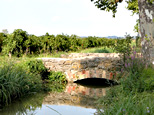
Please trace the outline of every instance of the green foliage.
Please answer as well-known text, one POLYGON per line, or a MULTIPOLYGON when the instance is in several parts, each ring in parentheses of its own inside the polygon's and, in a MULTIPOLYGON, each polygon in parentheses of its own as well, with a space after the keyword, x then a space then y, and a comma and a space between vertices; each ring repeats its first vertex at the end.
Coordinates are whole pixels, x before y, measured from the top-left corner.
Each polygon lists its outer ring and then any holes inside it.
POLYGON ((109 12, 110 11, 114 12, 113 13, 113 17, 115 17, 115 13, 117 12, 117 8, 118 4, 117 2, 123 2, 121 1, 123 0, 119 0, 116 2, 117 1, 111 0, 90 0, 92 1, 96 1, 94 3, 96 7, 97 5, 97 8, 101 9, 99 10, 104 10, 109 12))
POLYGON ((54 82, 61 84, 68 82, 66 80, 66 76, 61 72, 57 72, 51 71, 49 76, 48 77, 49 81, 54 82))
POLYGON ((121 115, 153 115, 154 113, 154 104, 153 106, 154 100, 153 92, 154 90, 154 68, 146 63, 144 62, 146 62, 141 55, 137 54, 134 47, 134 49, 128 55, 126 52, 126 59, 119 75, 121 79, 119 80, 120 84, 119 86, 113 87, 107 91, 106 95, 98 100, 99 106, 99 108, 97 114, 102 115, 110 115, 114 114, 121 115))
MULTIPOLYGON (((106 12, 112 11, 113 15, 114 18, 117 11, 118 5, 118 3, 120 3, 124 0, 92 0, 90 1, 94 1, 95 6, 101 10, 108 11, 106 12)), ((135 14, 139 14, 138 0, 126 0, 126 1, 128 5, 126 8, 131 11, 132 11, 133 15, 135 14)), ((138 20, 136 24, 134 27, 135 32, 138 32, 138 22, 139 24, 138 20)), ((151 5, 152 1, 153 0, 148 0, 151 5)))
MULTIPOLYGON (((117 11, 118 3, 120 3, 124 0, 92 0, 90 1, 94 1, 95 6, 101 10, 107 11, 109 11, 107 12, 112 11, 113 15, 114 18, 117 11)), ((138 14, 139 13, 138 2, 137 0, 128 0, 126 1, 128 5, 127 8, 127 9, 132 11, 134 15, 136 12, 138 14)))
POLYGON ((150 5, 153 5, 154 4, 154 0, 147 0, 150 5))
POLYGON ((3 53, 6 54, 10 53, 15 55, 17 56, 21 56, 26 50, 26 45, 28 45, 24 42, 28 39, 28 35, 27 32, 20 29, 16 29, 18 30, 14 30, 14 32, 12 34, 8 35, 7 36, 5 40, 4 39, 3 53))
POLYGON ((30 92, 34 92, 40 90, 42 87, 40 76, 37 75, 32 73, 27 73, 24 69, 19 66, 17 66, 12 63, 4 63, 4 64, 0 66, 0 98, 0 104, 3 105, 10 103, 12 100, 13 99, 20 97, 30 92))
POLYGON ((146 93, 146 92, 139 94, 141 93, 137 93, 133 95, 130 93, 126 94, 128 95, 124 95, 120 92, 122 92, 122 90, 120 90, 116 88, 117 89, 111 90, 109 90, 111 91, 107 93, 107 95, 101 99, 104 103, 105 100, 106 106, 103 106, 103 109, 99 109, 98 111, 98 115, 153 115, 154 113, 154 104, 153 106, 154 101, 154 97, 153 95, 154 93, 146 93), (112 91, 114 91, 116 93, 116 97, 114 94, 113 97, 109 97, 106 96, 111 96, 112 95, 112 91), (108 98, 112 102, 110 103, 106 103, 106 98, 108 101, 108 98))
POLYGON ((8 37, 3 41, 3 45, 4 44, 2 48, 2 52, 7 55, 12 52, 13 52, 14 48, 15 50, 16 44, 16 40, 15 42, 12 38, 13 35, 11 34, 6 36, 8 37))
POLYGON ((127 9, 132 11, 133 14, 139 14, 138 1, 139 0, 128 0, 126 1, 128 5, 127 8, 127 9))
MULTIPOLYGON (((131 44, 131 36, 127 35, 126 38, 127 39, 111 39, 94 37, 90 36, 86 38, 79 38, 78 36, 74 35, 69 36, 64 34, 55 36, 53 35, 46 34, 42 36, 28 35, 27 32, 20 29, 16 29, 12 34, 6 34, 8 35, 2 34, 0 34, 0 44, 2 44, 1 48, 0 46, 0 52, 2 49, 2 54, 5 55, 11 55, 19 57, 24 56, 35 56, 44 55, 58 54, 58 52, 65 52, 80 51, 84 49, 96 47, 104 47, 105 49, 104 48, 103 52, 109 53, 108 52, 106 49, 111 49, 119 53, 121 53, 125 54, 128 50, 131 44)), ((102 52, 102 51, 98 51, 98 52, 102 52)))
POLYGON ((82 53, 114 53, 114 50, 110 48, 104 47, 99 47, 101 48, 97 47, 99 48, 90 48, 83 50, 79 51, 82 53))
POLYGON ((144 88, 146 89, 144 90, 153 91, 154 91, 154 69, 149 67, 149 68, 143 70, 141 76, 142 81, 143 80, 145 84, 144 88))
POLYGON ((126 35, 126 39, 118 39, 115 45, 114 50, 118 52, 118 53, 122 53, 123 57, 124 62, 126 59, 126 55, 128 55, 129 56, 131 51, 131 47, 132 37, 130 35, 126 35))
POLYGON ((62 84, 58 82, 54 81, 54 83, 52 80, 52 83, 45 84, 48 86, 46 86, 48 89, 48 91, 55 92, 63 92, 66 88, 67 83, 66 85, 66 83, 62 83, 62 84))
POLYGON ((139 19, 136 20, 136 25, 134 27, 134 32, 138 33, 139 31, 139 19))
POLYGON ((31 60, 26 62, 26 66, 27 66, 30 73, 40 74, 39 75, 41 76, 42 80, 47 79, 49 74, 48 70, 44 65, 42 61, 43 60, 38 60, 34 59, 36 60, 31 60))
POLYGON ((126 93, 127 95, 127 93, 142 92, 145 90, 145 83, 143 79, 142 80, 141 76, 138 76, 140 75, 136 72, 137 73, 129 73, 121 80, 121 84, 124 91, 124 93, 126 93))
POLYGON ((125 71, 135 73, 137 72, 139 75, 143 70, 144 68, 148 66, 146 63, 147 62, 143 59, 144 58, 140 56, 142 55, 136 53, 136 51, 134 51, 130 54, 132 55, 128 54, 130 55, 126 54, 126 59, 124 63, 124 67, 125 71))
POLYGON ((121 69, 122 73, 122 77, 121 82, 123 89, 126 93, 131 92, 142 92, 146 89, 145 87, 145 83, 143 79, 142 74, 143 70, 149 66, 143 58, 142 56, 136 53, 135 48, 130 53, 132 54, 126 54, 126 59, 123 65, 123 68, 121 69))
POLYGON ((116 39, 111 39, 94 37, 90 36, 86 38, 79 38, 78 36, 74 35, 69 36, 64 34, 55 36, 53 35, 46 34, 42 36, 28 35, 27 32, 20 29, 17 29, 11 34, 4 35, 6 34, 0 34, 0 44, 2 44, 1 48, 0 46, 0 51, 2 51, 3 55, 10 55, 10 54, 14 56, 20 57, 25 55, 28 56, 44 54, 48 54, 47 55, 52 53, 65 52, 76 51, 89 48, 98 47, 104 47, 113 49, 115 46, 116 39))
POLYGON ((10 105, 6 107, 3 107, 1 111, 0 110, 0 115, 33 115, 31 114, 35 112, 32 111, 35 111, 37 109, 42 108, 42 105, 44 98, 47 94, 43 92, 38 92, 40 93, 33 93, 29 95, 25 95, 25 96, 21 98, 23 99, 16 100, 15 103, 8 104, 10 105))
POLYGON ((3 42, 5 38, 5 34, 4 33, 0 33, 0 53, 2 50, 3 42))

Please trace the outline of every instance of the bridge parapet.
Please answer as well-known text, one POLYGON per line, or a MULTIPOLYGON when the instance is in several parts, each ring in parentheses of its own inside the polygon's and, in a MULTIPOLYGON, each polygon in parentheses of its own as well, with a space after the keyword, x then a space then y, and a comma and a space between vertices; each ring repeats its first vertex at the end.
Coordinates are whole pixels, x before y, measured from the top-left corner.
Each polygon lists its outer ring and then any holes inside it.
POLYGON ((71 56, 68 56, 68 58, 40 58, 42 59, 45 66, 46 67, 51 71, 60 71, 65 73, 68 81, 71 82, 82 79, 87 78, 103 78, 112 79, 116 76, 117 70, 121 64, 120 58, 114 53, 104 54, 104 57, 103 54, 97 54, 93 53, 93 57, 92 54, 89 54, 89 57, 87 54, 79 53, 75 53, 73 54, 69 54, 73 56, 70 59, 71 56), (72 55, 76 55, 74 56, 72 55), (78 54, 78 58, 77 56, 78 54), (86 55, 88 56, 85 56, 86 55))

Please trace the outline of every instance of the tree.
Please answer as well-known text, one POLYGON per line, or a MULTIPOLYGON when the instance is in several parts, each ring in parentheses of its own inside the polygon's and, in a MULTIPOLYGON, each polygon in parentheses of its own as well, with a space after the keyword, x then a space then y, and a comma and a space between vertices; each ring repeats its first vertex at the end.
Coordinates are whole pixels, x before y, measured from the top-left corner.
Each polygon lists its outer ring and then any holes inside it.
POLYGON ((2 50, 3 42, 6 36, 4 33, 0 33, 0 53, 2 50))
POLYGON ((11 58, 12 53, 13 54, 17 56, 21 56, 26 50, 26 45, 28 45, 24 42, 28 39, 28 35, 27 32, 20 29, 16 29, 18 30, 13 30, 15 31, 11 34, 8 34, 6 38, 3 40, 4 46, 2 48, 3 50, 1 51, 5 54, 9 55, 11 58))
MULTIPOLYGON (((138 3, 137 0, 126 0, 126 1, 128 4, 127 9, 132 10, 134 14, 135 13, 139 13, 139 30, 141 38, 142 53, 144 58, 146 59, 148 63, 151 62, 154 64, 154 0, 138 0, 138 3)), ((92 0, 90 1, 94 1, 95 7, 96 5, 99 9, 107 11, 112 11, 113 13, 113 17, 115 17, 115 12, 116 14, 117 10, 118 3, 120 3, 123 1, 121 0, 92 0)))
POLYGON ((8 30, 7 29, 3 29, 2 31, 4 34, 8 34, 8 30))

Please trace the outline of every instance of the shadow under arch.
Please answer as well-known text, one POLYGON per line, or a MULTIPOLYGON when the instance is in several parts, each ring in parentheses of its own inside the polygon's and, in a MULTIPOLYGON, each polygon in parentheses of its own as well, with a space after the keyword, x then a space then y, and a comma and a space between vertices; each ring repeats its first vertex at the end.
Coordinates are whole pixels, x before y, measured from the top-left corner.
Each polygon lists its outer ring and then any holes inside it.
POLYGON ((118 85, 118 83, 116 81, 103 78, 86 78, 84 79, 79 80, 73 82, 83 86, 90 87, 95 88, 93 87, 98 88, 104 88, 112 86, 118 85))

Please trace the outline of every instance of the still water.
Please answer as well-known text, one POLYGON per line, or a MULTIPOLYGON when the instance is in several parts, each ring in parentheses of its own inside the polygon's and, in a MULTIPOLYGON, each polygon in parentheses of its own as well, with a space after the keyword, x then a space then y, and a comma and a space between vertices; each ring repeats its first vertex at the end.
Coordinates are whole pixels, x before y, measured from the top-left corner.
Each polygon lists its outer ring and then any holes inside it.
POLYGON ((56 90, 59 92, 54 91, 46 93, 35 93, 21 99, 17 100, 11 104, 5 107, 1 110, 0 111, 0 115, 92 115, 97 112, 97 106, 96 102, 98 99, 100 97, 104 95, 105 95, 107 88, 98 87, 96 88, 84 86, 77 84, 73 83, 71 84, 67 84, 63 90, 56 90))

